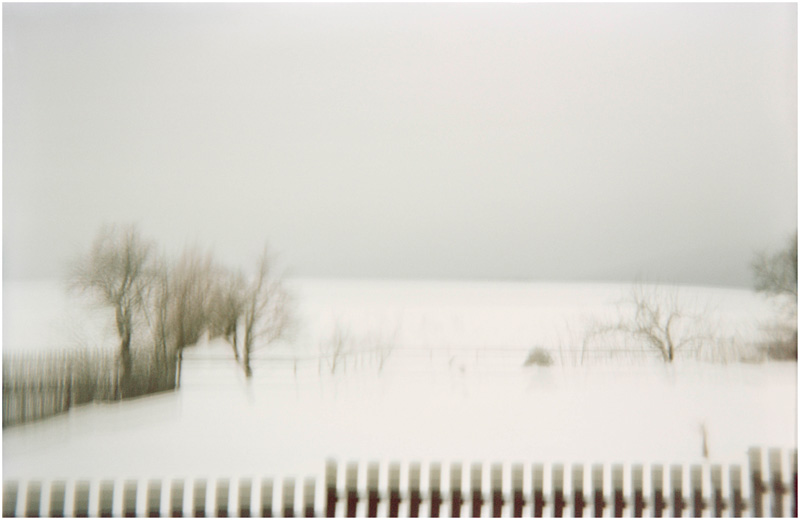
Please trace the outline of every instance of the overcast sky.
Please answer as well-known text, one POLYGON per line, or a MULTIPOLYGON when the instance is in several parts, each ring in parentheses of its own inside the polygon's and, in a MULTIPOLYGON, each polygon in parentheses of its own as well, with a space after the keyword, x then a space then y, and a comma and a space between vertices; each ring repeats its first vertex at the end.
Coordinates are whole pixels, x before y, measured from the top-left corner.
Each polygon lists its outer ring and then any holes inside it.
POLYGON ((749 263, 756 249, 779 247, 797 226, 797 17, 795 4, 516 4, 3 4, 3 257, 5 278, 61 276, 68 262, 88 248, 101 223, 137 222, 142 232, 175 251, 194 243, 211 246, 227 264, 249 266, 267 240, 293 274, 301 276, 563 280, 628 280, 641 277, 681 283, 750 286, 749 263))

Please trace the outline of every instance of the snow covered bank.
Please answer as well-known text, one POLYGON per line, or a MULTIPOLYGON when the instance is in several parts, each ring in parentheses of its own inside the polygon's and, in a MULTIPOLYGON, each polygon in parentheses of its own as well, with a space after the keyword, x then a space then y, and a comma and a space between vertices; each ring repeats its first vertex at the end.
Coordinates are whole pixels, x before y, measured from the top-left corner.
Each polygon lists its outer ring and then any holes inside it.
MULTIPOLYGON (((320 473, 324 460, 378 460, 620 462, 686 462, 702 460, 702 424, 706 427, 710 461, 743 463, 749 446, 790 448, 796 446, 796 364, 769 363, 720 365, 685 361, 669 367, 659 363, 615 364, 580 366, 522 367, 526 348, 558 336, 552 325, 611 309, 623 290, 621 286, 506 284, 297 282, 302 327, 294 345, 265 350, 249 383, 233 361, 228 344, 216 340, 186 352, 181 391, 126 402, 84 406, 52 420, 5 429, 3 439, 3 477, 139 477, 269 475, 307 475, 320 473), (397 344, 381 371, 368 355, 354 356, 344 369, 332 371, 316 357, 337 321, 362 337, 371 334, 392 336, 397 344)), ((745 290, 697 289, 715 297, 727 323, 756 330, 759 320, 769 318, 769 306, 745 290)))

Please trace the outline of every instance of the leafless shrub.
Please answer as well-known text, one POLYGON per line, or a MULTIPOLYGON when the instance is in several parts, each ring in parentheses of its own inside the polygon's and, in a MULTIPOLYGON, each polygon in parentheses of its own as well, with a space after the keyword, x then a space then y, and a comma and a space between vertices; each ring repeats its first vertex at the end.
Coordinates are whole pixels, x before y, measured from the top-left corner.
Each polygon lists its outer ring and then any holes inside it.
POLYGON ((378 372, 382 372, 388 359, 390 358, 395 347, 395 342, 389 338, 379 338, 375 345, 375 349, 378 367, 378 372))
POLYGON ((392 332, 386 333, 382 330, 374 331, 367 335, 363 342, 363 350, 371 353, 377 364, 377 370, 380 374, 384 369, 387 362, 392 355, 397 345, 397 338, 402 324, 397 323, 392 332))
POLYGON ((331 374, 335 374, 337 370, 343 366, 345 360, 353 351, 353 338, 351 332, 337 321, 330 339, 320 342, 320 358, 324 360, 331 374))
POLYGON ((695 359, 698 361, 718 364, 739 363, 759 363, 764 361, 765 357, 763 353, 754 342, 746 340, 737 336, 722 338, 716 338, 712 341, 703 342, 695 351, 695 359))
POLYGON ((779 321, 763 328, 763 339, 758 345, 759 349, 767 359, 778 361, 796 361, 798 358, 798 340, 796 323, 788 323, 779 321))

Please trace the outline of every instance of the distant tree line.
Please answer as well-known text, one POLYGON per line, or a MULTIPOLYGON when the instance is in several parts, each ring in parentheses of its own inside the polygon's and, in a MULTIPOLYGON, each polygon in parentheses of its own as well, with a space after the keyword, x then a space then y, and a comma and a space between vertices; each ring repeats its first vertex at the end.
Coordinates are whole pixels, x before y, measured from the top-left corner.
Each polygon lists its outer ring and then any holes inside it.
POLYGON ((102 226, 90 249, 75 265, 71 274, 71 288, 90 294, 103 304, 113 309, 119 342, 117 361, 119 373, 116 398, 125 398, 172 387, 179 382, 183 350, 194 344, 207 332, 211 338, 222 337, 230 343, 235 358, 248 378, 252 376, 251 355, 254 349, 285 336, 290 320, 287 292, 280 276, 275 273, 274 263, 266 247, 249 276, 243 271, 226 267, 215 260, 211 252, 205 252, 198 248, 188 248, 173 262, 160 252, 154 242, 143 237, 135 226, 102 226))

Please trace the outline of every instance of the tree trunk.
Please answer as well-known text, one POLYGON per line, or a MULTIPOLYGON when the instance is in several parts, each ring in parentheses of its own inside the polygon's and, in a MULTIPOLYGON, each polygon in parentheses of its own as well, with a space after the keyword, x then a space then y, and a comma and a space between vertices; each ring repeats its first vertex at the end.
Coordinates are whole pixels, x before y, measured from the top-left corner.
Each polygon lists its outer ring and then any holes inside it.
POLYGON ((250 378, 252 375, 252 370, 250 364, 250 343, 249 334, 246 333, 243 349, 243 366, 246 378, 250 378))
POLYGON ((177 362, 176 372, 175 387, 176 389, 180 388, 181 375, 182 369, 182 353, 183 349, 178 347, 177 362))
POLYGON ((240 359, 238 348, 238 324, 234 323, 232 327, 229 326, 228 337, 232 336, 231 343, 236 362, 238 363, 240 359))
POLYGON ((126 327, 121 341, 120 348, 121 374, 121 397, 124 398, 130 394, 130 388, 132 376, 132 360, 130 348, 131 342, 131 331, 129 327, 126 327))

